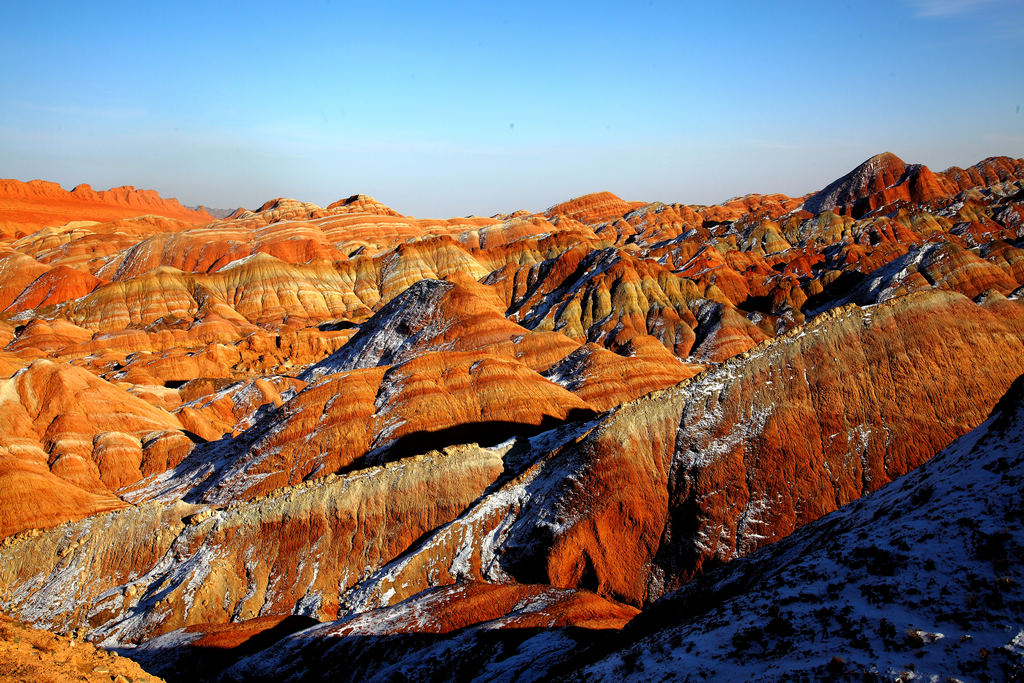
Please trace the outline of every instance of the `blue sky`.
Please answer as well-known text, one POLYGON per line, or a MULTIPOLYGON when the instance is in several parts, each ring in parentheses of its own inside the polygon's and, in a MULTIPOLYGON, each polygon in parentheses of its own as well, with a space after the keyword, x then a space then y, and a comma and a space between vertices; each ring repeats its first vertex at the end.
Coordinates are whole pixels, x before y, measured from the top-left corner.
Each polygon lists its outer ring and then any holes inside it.
POLYGON ((5 2, 0 11, 0 177, 53 179, 67 188, 84 181, 99 189, 126 183, 215 207, 255 206, 272 197, 287 196, 323 204, 362 191, 402 211, 417 216, 485 215, 522 208, 537 210, 587 192, 610 190, 628 199, 711 203, 749 192, 805 193, 821 187, 873 154, 887 150, 938 170, 999 154, 1024 157, 1024 3, 1020 0, 894 0, 890 2, 736 2, 723 7, 687 2, 493 3, 355 3, 322 0, 302 3, 107 3, 5 2))

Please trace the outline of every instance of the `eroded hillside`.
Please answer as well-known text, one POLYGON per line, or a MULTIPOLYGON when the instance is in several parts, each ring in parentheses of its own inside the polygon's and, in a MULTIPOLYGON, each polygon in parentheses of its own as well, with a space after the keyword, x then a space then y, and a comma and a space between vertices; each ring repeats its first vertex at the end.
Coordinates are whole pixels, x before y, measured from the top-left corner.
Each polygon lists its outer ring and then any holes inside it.
MULTIPOLYGON (((133 189, 94 194, 4 180, 0 214, 49 196, 56 209, 0 239, 0 536, 0 609, 33 625, 121 647, 161 675, 189 677, 190 653, 210 658, 209 678, 248 655, 316 622, 332 622, 330 637, 447 647, 443 634, 555 629, 532 646, 553 650, 620 628, 642 609, 731 561, 773 544, 915 469, 983 421, 1024 368, 1024 161, 998 157, 939 173, 882 153, 810 196, 750 195, 711 207, 626 201, 604 191, 533 213, 437 220, 409 218, 362 194, 323 207, 282 198, 217 221, 133 189), (143 215, 66 221, 84 200, 143 215)), ((503 671, 524 673, 533 652, 522 651, 503 671)))

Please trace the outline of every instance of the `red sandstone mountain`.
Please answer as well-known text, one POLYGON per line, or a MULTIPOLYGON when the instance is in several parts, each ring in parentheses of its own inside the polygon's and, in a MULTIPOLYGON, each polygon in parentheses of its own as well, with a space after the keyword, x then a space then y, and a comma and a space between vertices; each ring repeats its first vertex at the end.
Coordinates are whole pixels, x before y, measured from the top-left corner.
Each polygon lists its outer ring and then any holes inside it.
POLYGON ((804 208, 814 213, 833 210, 860 217, 870 212, 902 202, 909 204, 924 204, 945 198, 970 188, 1017 180, 1024 171, 1024 162, 1003 157, 988 158, 967 170, 954 167, 938 175, 921 164, 909 165, 892 153, 887 152, 872 157, 852 171, 809 198, 804 204, 804 208))
MULTIPOLYGON (((980 423, 1024 368, 1024 161, 998 157, 938 174, 883 153, 811 196, 749 195, 715 206, 635 202, 600 192, 535 212, 490 218, 416 219, 357 194, 326 207, 280 198, 216 222, 144 191, 65 192, 49 183, 5 183, 0 212, 31 204, 43 221, 0 236, 0 532, 0 608, 31 624, 137 649, 132 656, 174 679, 226 669, 251 675, 289 669, 271 645, 308 654, 330 642, 366 644, 361 665, 369 672, 394 642, 398 670, 415 676, 407 661, 430 642, 465 664, 464 644, 480 643, 480 656, 542 636, 541 652, 561 652, 568 643, 597 643, 659 598, 753 552, 761 552, 917 467, 980 423), (327 621, 307 635, 291 633, 327 621)), ((495 675, 528 675, 534 657, 487 661, 495 675)), ((324 661, 347 662, 347 644, 324 661)))
POLYGON ((155 215, 178 219, 191 223, 208 223, 215 219, 205 211, 186 208, 175 199, 164 199, 153 190, 138 190, 131 186, 118 187, 103 191, 96 191, 86 184, 81 184, 66 192, 59 184, 37 180, 23 182, 12 179, 0 179, 0 235, 28 234, 40 228, 59 226, 72 221, 107 221, 144 215, 155 215))

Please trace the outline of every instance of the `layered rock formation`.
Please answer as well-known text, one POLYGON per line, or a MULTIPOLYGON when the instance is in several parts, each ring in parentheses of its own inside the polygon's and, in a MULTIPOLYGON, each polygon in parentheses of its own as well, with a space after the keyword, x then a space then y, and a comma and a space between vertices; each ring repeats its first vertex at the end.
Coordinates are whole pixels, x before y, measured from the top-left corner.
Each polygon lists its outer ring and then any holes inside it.
POLYGON ((860 217, 884 207, 891 207, 896 204, 927 204, 945 199, 962 191, 975 187, 1019 180, 1024 167, 1024 162, 1003 157, 987 159, 967 170, 954 167, 938 174, 919 164, 907 164, 894 154, 887 152, 872 157, 849 173, 806 200, 803 207, 814 213, 829 211, 860 217))
POLYGON ((1024 550, 1024 527, 1017 500, 1020 479, 1024 474, 1024 377, 1017 380, 981 427, 960 438, 918 470, 748 558, 730 564, 675 593, 632 622, 614 653, 592 652, 593 663, 575 662, 577 680, 648 680, 668 672, 692 676, 848 678, 874 677, 941 677, 953 671, 970 678, 1014 679, 1024 672, 1020 616, 1024 611, 1024 573, 1017 559, 1024 550))
POLYGON ((64 225, 73 221, 107 221, 118 218, 128 218, 145 215, 165 216, 193 223, 208 223, 215 219, 200 207, 196 210, 182 206, 176 199, 164 199, 152 190, 138 190, 131 186, 124 186, 96 192, 88 184, 81 184, 67 192, 59 184, 37 180, 26 182, 10 179, 0 179, 0 236, 28 234, 40 228, 64 225))
POLYGON ((175 466, 193 447, 175 416, 101 379, 86 370, 48 360, 37 360, 0 383, 0 495, 6 513, 0 525, 3 536, 30 527, 49 526, 62 521, 125 505, 112 492, 142 477, 175 466))
POLYGON ((807 197, 748 195, 714 206, 634 202, 597 192, 540 212, 440 220, 407 217, 362 194, 323 207, 281 198, 214 222, 137 191, 67 192, 39 183, 5 185, 6 191, 71 218, 0 236, 0 533, 0 608, 30 623, 119 647, 170 678, 193 678, 195 661, 234 677, 259 676, 322 651, 324 674, 348 664, 363 675, 417 675, 407 659, 423 652, 502 675, 530 676, 536 657, 603 641, 660 597, 785 538, 913 470, 980 422, 1024 368, 1024 161, 999 157, 939 174, 884 153, 807 197), (94 204, 128 213, 89 214, 94 204))
MULTIPOLYGON (((648 607, 619 631, 611 620, 586 633, 567 628, 557 617, 530 629, 490 623, 457 631, 448 629, 452 594, 469 593, 458 605, 473 608, 482 620, 501 602, 476 605, 477 584, 423 593, 407 602, 289 635, 233 663, 221 680, 294 680, 340 676, 389 681, 402 675, 420 679, 449 676, 478 680, 507 675, 526 680, 638 680, 691 678, 768 679, 910 679, 948 676, 951 671, 976 679, 1013 680, 1024 672, 1020 618, 1024 605, 1024 574, 1017 559, 1024 548, 1024 527, 1017 496, 1024 466, 1024 377, 1016 381, 983 425, 959 439, 918 470, 802 529, 780 542, 712 572, 648 607)), ((519 618, 521 612, 509 609, 507 619, 519 618)))

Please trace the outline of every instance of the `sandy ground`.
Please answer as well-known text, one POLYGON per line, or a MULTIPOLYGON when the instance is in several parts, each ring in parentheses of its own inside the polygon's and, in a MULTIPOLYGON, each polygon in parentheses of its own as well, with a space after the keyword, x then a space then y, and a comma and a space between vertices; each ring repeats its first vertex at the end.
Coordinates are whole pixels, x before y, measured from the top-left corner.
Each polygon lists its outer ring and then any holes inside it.
POLYGON ((18 682, 51 683, 74 681, 133 683, 155 683, 163 680, 145 672, 137 663, 106 651, 91 644, 66 636, 56 635, 47 631, 26 627, 7 617, 0 614, 0 683, 18 682))

